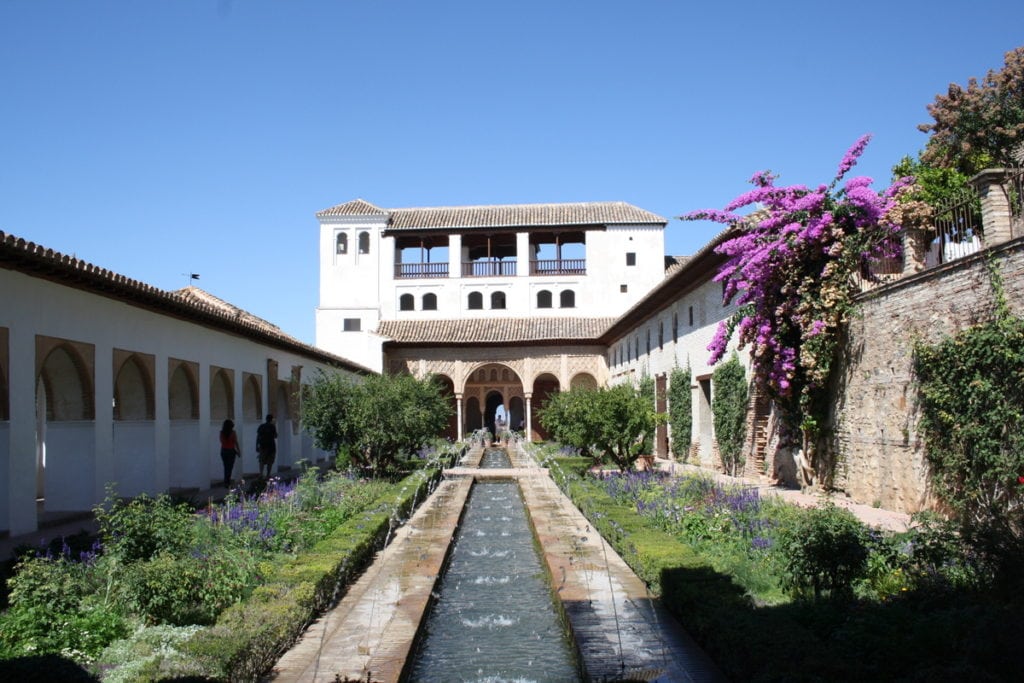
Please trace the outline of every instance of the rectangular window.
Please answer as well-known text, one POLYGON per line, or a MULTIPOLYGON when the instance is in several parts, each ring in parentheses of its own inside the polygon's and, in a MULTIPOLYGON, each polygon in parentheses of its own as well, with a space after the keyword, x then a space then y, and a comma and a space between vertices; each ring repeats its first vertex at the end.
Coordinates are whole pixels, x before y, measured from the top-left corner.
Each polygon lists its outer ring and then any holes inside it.
POLYGON ((343 331, 350 332, 361 331, 361 319, 357 318, 345 318, 343 322, 343 331))
POLYGON ((620 292, 625 294, 628 290, 628 286, 625 284, 621 284, 620 287, 620 292))
POLYGON ((692 306, 689 306, 688 312, 689 314, 689 325, 691 328, 694 324, 693 306, 692 308, 692 306))
POLYGON ((627 252, 626 255, 626 266, 636 266, 636 252, 627 252))

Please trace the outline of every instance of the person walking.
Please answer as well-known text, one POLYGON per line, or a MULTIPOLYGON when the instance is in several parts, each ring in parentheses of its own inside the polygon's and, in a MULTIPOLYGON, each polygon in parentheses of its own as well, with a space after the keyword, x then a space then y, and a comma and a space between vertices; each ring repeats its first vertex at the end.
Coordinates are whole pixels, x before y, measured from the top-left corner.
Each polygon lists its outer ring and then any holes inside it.
POLYGON ((220 453, 224 469, 224 475, 223 484, 225 488, 230 488, 231 482, 231 476, 236 458, 240 455, 240 451, 237 436, 234 430, 234 424, 232 420, 226 419, 223 423, 219 434, 221 449, 220 453))
POLYGON ((256 444, 259 462, 260 476, 264 476, 262 472, 266 466, 266 473, 265 478, 269 479, 271 475, 271 470, 276 457, 276 440, 278 435, 272 414, 266 414, 266 421, 257 428, 256 444))

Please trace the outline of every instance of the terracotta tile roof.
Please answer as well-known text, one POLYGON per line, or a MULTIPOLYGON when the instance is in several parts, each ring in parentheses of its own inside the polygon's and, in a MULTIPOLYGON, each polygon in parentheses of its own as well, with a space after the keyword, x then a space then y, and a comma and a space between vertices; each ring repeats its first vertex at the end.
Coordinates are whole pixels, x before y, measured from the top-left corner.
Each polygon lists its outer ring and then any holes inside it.
POLYGON ((611 325, 615 318, 560 317, 510 318, 495 317, 463 320, 382 321, 376 333, 401 344, 493 344, 566 341, 583 344, 592 343, 611 325))
POLYGON ((389 214, 388 230, 438 229, 460 229, 508 227, 577 226, 619 224, 667 224, 665 218, 624 202, 593 202, 408 208, 385 210, 359 199, 318 212, 317 217, 389 214))
POLYGON ((200 289, 192 287, 176 291, 166 291, 92 264, 0 231, 0 268, 8 269, 109 298, 201 325, 250 338, 256 341, 363 374, 374 372, 349 360, 314 347, 286 334, 279 328, 200 289))
POLYGON ((361 199, 357 199, 328 208, 316 213, 317 217, 339 216, 387 215, 387 211, 369 203, 361 199))

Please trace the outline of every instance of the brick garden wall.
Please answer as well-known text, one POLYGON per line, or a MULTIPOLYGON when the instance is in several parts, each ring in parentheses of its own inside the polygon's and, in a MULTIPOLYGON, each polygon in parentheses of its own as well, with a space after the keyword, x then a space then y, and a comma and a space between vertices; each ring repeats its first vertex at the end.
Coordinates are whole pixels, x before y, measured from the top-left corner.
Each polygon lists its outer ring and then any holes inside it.
POLYGON ((860 503, 878 504, 887 509, 913 512, 935 505, 928 489, 923 443, 915 431, 919 419, 912 368, 912 351, 916 339, 933 342, 986 319, 993 311, 993 299, 987 262, 993 256, 999 265, 1010 308, 1016 315, 1024 315, 1024 239, 1018 238, 971 256, 875 289, 862 297, 858 313, 850 322, 842 376, 837 387, 834 414, 834 485, 860 503))

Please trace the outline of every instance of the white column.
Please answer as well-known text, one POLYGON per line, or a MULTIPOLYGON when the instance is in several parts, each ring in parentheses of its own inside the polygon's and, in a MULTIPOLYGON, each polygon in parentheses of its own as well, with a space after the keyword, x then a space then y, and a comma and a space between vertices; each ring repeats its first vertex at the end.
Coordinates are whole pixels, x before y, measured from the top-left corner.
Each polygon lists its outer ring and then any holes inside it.
POLYGON ((457 440, 461 441, 463 437, 463 401, 462 394, 456 394, 457 408, 457 440))
POLYGON ((528 442, 532 442, 532 393, 525 393, 525 409, 526 413, 525 418, 525 440, 528 442))
POLYGON ((462 250, 461 243, 461 234, 451 234, 449 237, 449 277, 454 278, 461 277, 462 250))
POLYGON ((36 487, 36 411, 35 336, 27 325, 11 325, 9 329, 9 395, 20 399, 9 401, 9 458, 3 479, 6 490, 6 508, 0 518, 12 536, 37 530, 36 487))
POLYGON ((517 270, 517 276, 526 277, 530 276, 529 266, 532 255, 529 248, 529 232, 518 232, 516 236, 517 270))

